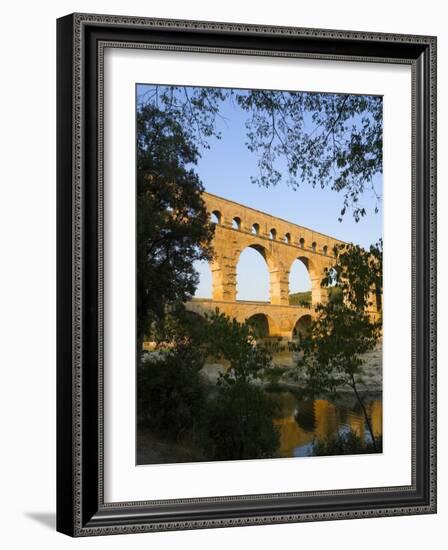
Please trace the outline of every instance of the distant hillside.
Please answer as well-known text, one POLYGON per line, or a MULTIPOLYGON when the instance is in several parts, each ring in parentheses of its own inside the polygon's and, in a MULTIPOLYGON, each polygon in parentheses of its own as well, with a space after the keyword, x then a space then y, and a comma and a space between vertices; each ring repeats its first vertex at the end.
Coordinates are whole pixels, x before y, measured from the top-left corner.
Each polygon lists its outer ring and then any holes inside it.
MULTIPOLYGON (((300 305, 311 306, 311 290, 306 292, 302 292, 292 293, 289 296, 289 305, 300 305)), ((329 288, 328 293, 329 299, 332 300, 339 296, 341 292, 339 288, 329 288)))
POLYGON ((292 305, 303 305, 307 306, 311 305, 311 291, 306 291, 308 292, 303 292, 291 293, 289 296, 289 304, 292 305))

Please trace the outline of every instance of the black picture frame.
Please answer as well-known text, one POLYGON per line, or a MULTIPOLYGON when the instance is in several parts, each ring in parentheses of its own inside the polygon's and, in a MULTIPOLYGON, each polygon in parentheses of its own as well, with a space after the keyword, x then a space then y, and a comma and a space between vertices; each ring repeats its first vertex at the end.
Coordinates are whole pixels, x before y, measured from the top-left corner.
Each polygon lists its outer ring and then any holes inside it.
POLYGON ((72 537, 180 529, 188 529, 432 513, 436 512, 436 37, 280 27, 86 14, 72 14, 57 20, 57 291, 58 295, 57 318, 57 530, 72 537), (152 502, 150 493, 146 502, 104 503, 102 472, 102 399, 103 381, 102 348, 102 201, 101 164, 102 160, 101 109, 102 49, 108 42, 130 47, 146 44, 220 52, 230 49, 235 53, 302 56, 310 58, 409 64, 412 68, 412 117, 413 139, 412 172, 413 199, 412 272, 412 359, 413 365, 412 482, 410 486, 380 488, 238 496, 152 502))

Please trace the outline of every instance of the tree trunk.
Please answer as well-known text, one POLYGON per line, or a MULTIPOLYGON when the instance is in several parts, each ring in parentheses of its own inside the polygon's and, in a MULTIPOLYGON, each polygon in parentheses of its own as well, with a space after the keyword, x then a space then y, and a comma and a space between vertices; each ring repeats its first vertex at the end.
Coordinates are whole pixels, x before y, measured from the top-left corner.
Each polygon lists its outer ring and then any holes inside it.
POLYGON ((371 437, 374 450, 377 451, 377 446, 372 427, 369 416, 368 417, 367 411, 361 398, 357 390, 356 383, 353 375, 351 375, 352 385, 352 387, 355 393, 357 399, 360 405, 371 437))

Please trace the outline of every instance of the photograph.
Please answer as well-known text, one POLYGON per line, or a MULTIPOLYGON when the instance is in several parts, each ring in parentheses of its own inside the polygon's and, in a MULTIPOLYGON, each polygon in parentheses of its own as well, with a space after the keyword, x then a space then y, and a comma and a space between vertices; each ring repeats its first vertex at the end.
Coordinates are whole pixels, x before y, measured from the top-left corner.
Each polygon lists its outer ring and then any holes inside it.
POLYGON ((316 90, 248 89, 140 82, 135 86, 136 224, 136 331, 135 335, 136 409, 136 465, 293 458, 298 462, 315 457, 383 453, 382 360, 383 244, 383 96, 324 92, 316 90))
MULTIPOLYGON (((293 523, 320 523, 309 530, 311 542, 321 535, 321 525, 340 521, 437 513, 436 394, 437 390, 436 193, 437 36, 418 28, 402 33, 402 16, 371 30, 360 20, 357 29, 306 22, 301 13, 281 23, 256 21, 241 5, 240 20, 203 19, 187 5, 188 18, 88 13, 71 13, 57 19, 57 514, 56 531, 75 537, 200 530, 293 523)), ((362 525, 352 540, 365 540, 362 525)), ((330 536, 327 542, 344 541, 345 536, 330 536)))

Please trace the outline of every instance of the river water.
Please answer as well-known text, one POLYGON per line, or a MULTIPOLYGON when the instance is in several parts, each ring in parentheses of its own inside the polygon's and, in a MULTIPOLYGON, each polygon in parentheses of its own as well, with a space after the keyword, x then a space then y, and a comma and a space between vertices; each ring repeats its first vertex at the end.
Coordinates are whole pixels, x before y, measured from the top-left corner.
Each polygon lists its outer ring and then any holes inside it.
MULTIPOLYGON (((311 400, 300 399, 300 388, 271 394, 279 403, 280 413, 275 422, 280 431, 280 447, 278 454, 282 457, 301 457, 311 455, 313 441, 327 441, 350 430, 354 432, 363 440, 367 442, 371 440, 370 433, 366 425, 364 416, 353 392, 347 391, 340 391, 337 400, 330 400, 323 398, 311 400)), ((370 419, 375 438, 382 436, 382 347, 381 342, 375 350, 365 356, 363 381, 359 388, 363 393, 363 402, 370 419)), ((288 368, 294 365, 296 358, 286 345, 282 350, 272 352, 272 362, 277 366, 288 368)), ((216 381, 220 373, 230 366, 224 362, 220 364, 207 364, 204 371, 211 381, 216 381)))
MULTIPOLYGON (((349 393, 345 394, 335 402, 324 399, 304 400, 299 399, 294 393, 286 391, 274 395, 280 404, 281 414, 275 421, 280 431, 280 447, 278 453, 280 457, 302 457, 311 455, 313 441, 327 441, 342 433, 352 430, 364 441, 370 441, 370 434, 366 425, 363 413, 355 398, 349 393)), ((380 393, 364 395, 364 403, 373 428, 375 438, 382 435, 382 399, 380 393)))

